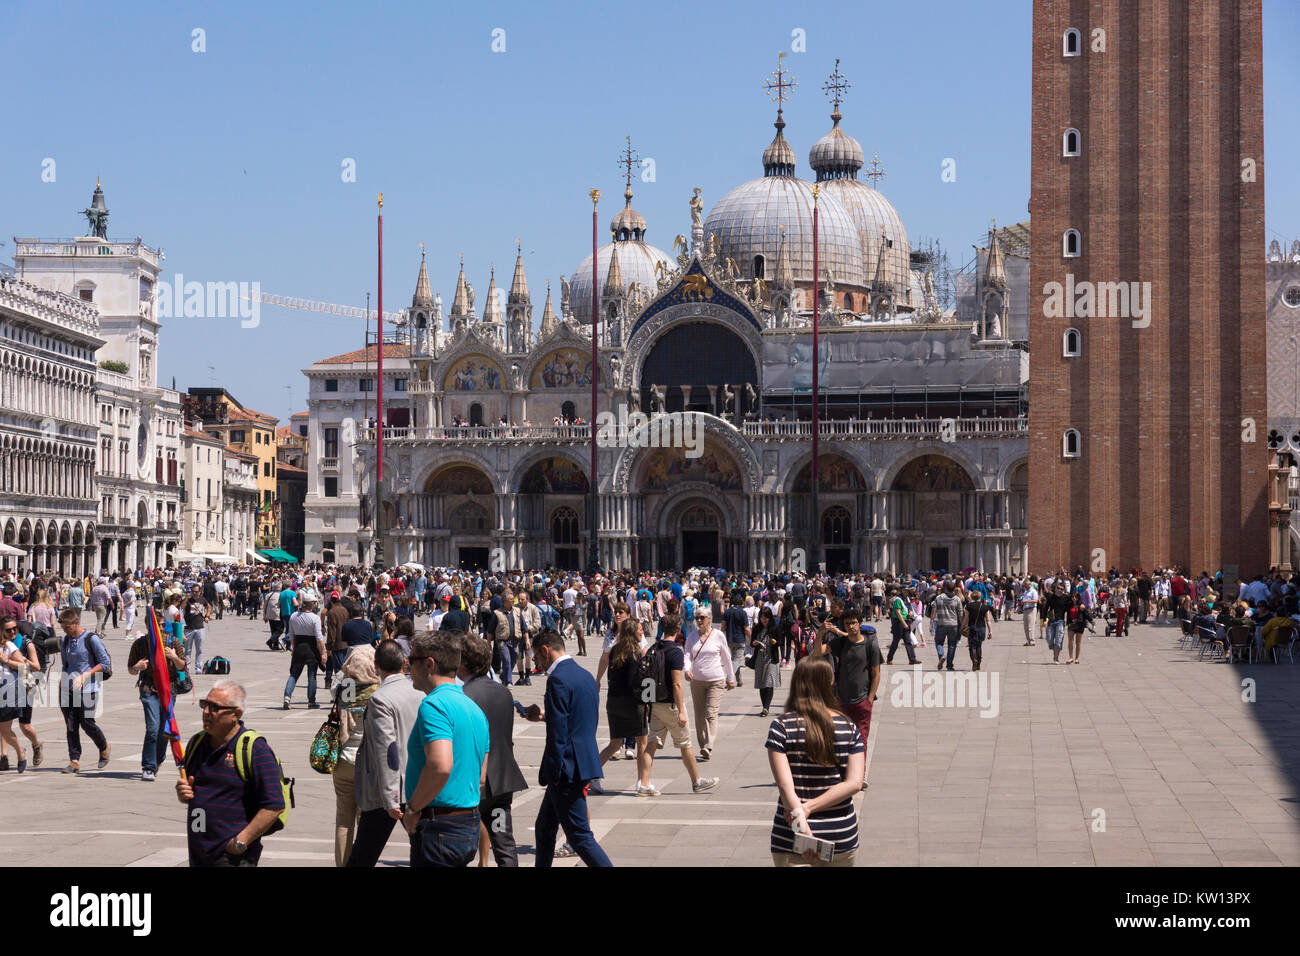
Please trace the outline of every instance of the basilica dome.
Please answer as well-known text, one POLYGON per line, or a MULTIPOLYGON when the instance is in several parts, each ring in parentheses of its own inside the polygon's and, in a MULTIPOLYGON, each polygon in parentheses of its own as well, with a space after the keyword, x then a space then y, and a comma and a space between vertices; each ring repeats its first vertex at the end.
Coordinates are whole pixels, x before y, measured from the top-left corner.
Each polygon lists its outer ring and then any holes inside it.
MULTIPOLYGON (((764 176, 735 187, 713 206, 704 223, 706 245, 716 237, 722 257, 735 259, 742 276, 749 279, 761 273, 769 282, 774 278, 782 240, 795 282, 812 284, 813 278, 813 184, 794 176, 795 153, 783 137, 784 123, 778 111, 777 134, 764 153, 764 176)), ((818 200, 818 222, 819 264, 824 277, 828 269, 837 288, 865 286, 863 251, 858 229, 846 208, 834 197, 823 191, 818 200)))
MULTIPOLYGON (((645 241, 646 222, 643 216, 631 207, 632 194, 629 186, 624 195, 626 205, 611 221, 610 228, 614 240, 599 248, 596 268, 598 282, 602 290, 607 282, 615 249, 617 250, 619 280, 626 294, 634 283, 651 295, 657 288, 656 263, 663 262, 668 268, 676 269, 676 262, 669 254, 645 241)), ((575 320, 581 323, 589 323, 591 315, 592 255, 588 254, 570 276, 570 306, 575 320)))
POLYGON ((840 127, 842 116, 837 107, 832 114, 833 126, 810 150, 809 161, 825 194, 832 196, 846 209, 854 224, 863 253, 863 272, 868 285, 879 277, 889 282, 900 296, 899 304, 905 304, 910 277, 910 246, 904 225, 895 207, 876 189, 858 180, 858 172, 862 168, 864 153, 858 141, 840 127), (884 262, 878 262, 883 251, 884 262))

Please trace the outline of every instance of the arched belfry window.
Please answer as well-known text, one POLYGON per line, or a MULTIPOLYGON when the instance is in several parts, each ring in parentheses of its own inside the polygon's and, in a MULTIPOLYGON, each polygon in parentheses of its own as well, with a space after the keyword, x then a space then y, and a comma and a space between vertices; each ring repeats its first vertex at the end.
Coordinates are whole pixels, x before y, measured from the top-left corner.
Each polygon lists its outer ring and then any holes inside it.
POLYGON ((1081 353, 1081 336, 1079 331, 1073 328, 1065 329, 1063 336, 1063 357, 1078 357, 1081 353))
POLYGON ((1081 32, 1076 28, 1069 28, 1064 32, 1062 41, 1063 49, 1063 56, 1070 57, 1076 57, 1081 55, 1081 32))
POLYGON ((1076 458, 1081 456, 1081 437, 1079 431, 1075 429, 1069 429, 1064 432, 1062 442, 1062 453, 1065 458, 1076 458))
POLYGON ((1069 229, 1063 234, 1062 241, 1063 257, 1070 258, 1079 257, 1081 254, 1081 235, 1079 231, 1075 229, 1069 229))
POLYGON ((1072 128, 1066 130, 1063 136, 1063 145, 1062 149, 1064 157, 1075 157, 1080 155, 1081 151, 1080 147, 1081 139, 1079 131, 1072 128))

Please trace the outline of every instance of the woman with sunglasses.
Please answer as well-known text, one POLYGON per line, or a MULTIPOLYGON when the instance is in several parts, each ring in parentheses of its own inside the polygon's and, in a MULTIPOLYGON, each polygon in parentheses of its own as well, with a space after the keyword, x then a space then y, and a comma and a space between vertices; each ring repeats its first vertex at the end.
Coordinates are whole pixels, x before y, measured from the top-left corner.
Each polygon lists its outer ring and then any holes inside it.
POLYGON ((780 641, 774 618, 769 607, 764 606, 759 609, 757 622, 751 632, 751 644, 753 656, 754 684, 758 688, 762 708, 760 716, 767 717, 774 694, 774 688, 781 686, 780 665, 780 641))

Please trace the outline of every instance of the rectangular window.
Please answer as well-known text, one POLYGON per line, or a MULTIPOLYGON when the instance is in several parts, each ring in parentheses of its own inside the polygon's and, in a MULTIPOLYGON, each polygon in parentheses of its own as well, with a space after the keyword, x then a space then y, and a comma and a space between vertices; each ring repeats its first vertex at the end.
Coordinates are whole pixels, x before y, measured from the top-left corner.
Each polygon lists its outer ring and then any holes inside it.
POLYGON ((264 505, 270 505, 272 501, 272 492, 269 490, 265 490, 263 493, 263 501, 264 505))
POLYGON ((93 301, 93 290, 89 289, 81 289, 79 292, 80 299, 87 302, 93 301))
POLYGON ((324 430, 324 457, 329 458, 338 458, 338 453, 339 428, 335 427, 326 427, 324 430))
POLYGON ((305 438, 308 436, 308 425, 299 425, 299 436, 305 438))
POLYGON ((406 392, 408 379, 406 378, 394 378, 394 391, 399 392, 406 392))
POLYGON ((273 477, 272 467, 272 463, 268 461, 263 463, 263 477, 273 477))
POLYGON ((327 392, 338 392, 338 379, 326 379, 324 382, 324 390, 327 392))
POLYGON ((243 443, 245 440, 245 434, 243 430, 232 430, 230 433, 230 443, 234 444, 239 443, 243 443))
POLYGON ((335 540, 331 539, 327 539, 322 542, 322 562, 327 563, 335 563, 335 540))
POLYGON ((328 476, 324 478, 324 496, 332 498, 338 497, 338 477, 328 476))
POLYGON ((374 379, 366 378, 358 380, 358 390, 362 392, 370 392, 374 391, 374 379))

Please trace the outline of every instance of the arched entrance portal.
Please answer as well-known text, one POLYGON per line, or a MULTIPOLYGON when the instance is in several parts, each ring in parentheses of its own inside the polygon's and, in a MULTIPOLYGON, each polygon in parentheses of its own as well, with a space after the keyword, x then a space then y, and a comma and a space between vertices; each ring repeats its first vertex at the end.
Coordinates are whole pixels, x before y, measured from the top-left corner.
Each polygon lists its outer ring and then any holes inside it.
POLYGON ((685 504, 675 522, 678 529, 678 562, 675 566, 680 568, 703 567, 717 567, 720 563, 720 538, 722 523, 718 512, 712 504, 696 499, 685 504))
POLYGON ((966 470, 956 461, 941 455, 929 454, 913 460, 899 472, 892 484, 895 527, 903 532, 902 567, 940 571, 960 570, 973 560, 973 550, 966 538, 966 530, 976 526, 963 520, 969 493, 974 492, 974 484, 966 470))

